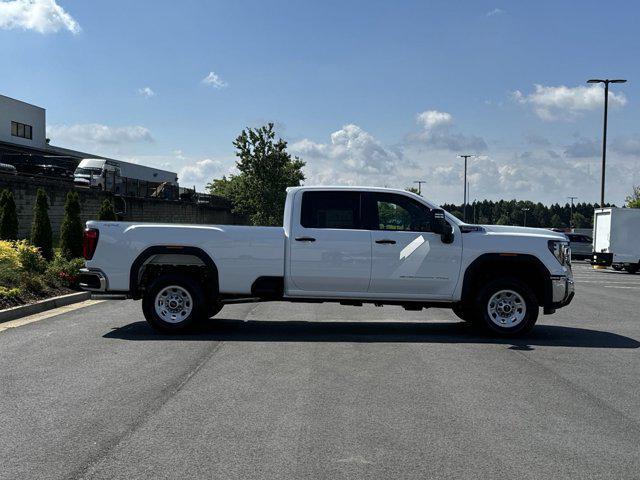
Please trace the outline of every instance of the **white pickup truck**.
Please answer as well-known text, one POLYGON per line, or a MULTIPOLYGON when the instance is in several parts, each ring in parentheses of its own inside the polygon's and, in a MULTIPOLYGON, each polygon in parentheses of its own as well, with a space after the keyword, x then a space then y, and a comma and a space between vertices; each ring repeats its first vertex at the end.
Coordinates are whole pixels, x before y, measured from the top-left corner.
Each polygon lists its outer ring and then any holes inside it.
POLYGON ((86 265, 79 278, 83 289, 141 300, 145 318, 155 328, 166 333, 183 330, 196 321, 216 315, 226 303, 278 300, 297 302, 337 302, 347 305, 399 305, 410 311, 431 307, 451 308, 462 319, 503 335, 523 334, 534 326, 541 306, 547 315, 571 302, 574 292, 569 243, 563 234, 535 228, 468 225, 419 196, 406 191, 378 188, 337 187, 297 187, 288 189, 282 227, 266 227, 109 222, 87 221, 84 242, 86 265))

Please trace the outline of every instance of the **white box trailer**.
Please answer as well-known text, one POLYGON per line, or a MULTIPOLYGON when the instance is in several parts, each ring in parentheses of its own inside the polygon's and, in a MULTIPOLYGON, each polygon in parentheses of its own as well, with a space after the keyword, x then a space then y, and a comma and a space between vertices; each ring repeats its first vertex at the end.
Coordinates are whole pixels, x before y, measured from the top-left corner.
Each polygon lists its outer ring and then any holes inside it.
POLYGON ((121 178, 144 181, 157 185, 165 182, 178 187, 178 180, 177 173, 137 164, 115 160, 105 159, 83 159, 79 164, 74 174, 75 183, 105 188, 106 179, 114 175, 118 184, 121 178))
POLYGON ((594 209, 593 240, 594 250, 591 263, 595 265, 611 266, 619 270, 624 269, 631 273, 636 273, 640 268, 640 209, 624 208, 611 208, 594 209))

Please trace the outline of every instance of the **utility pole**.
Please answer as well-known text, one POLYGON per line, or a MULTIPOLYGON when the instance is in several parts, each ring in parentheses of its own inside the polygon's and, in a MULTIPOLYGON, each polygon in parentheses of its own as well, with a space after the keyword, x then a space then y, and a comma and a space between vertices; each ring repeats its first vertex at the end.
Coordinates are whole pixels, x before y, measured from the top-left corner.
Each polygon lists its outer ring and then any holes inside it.
POLYGON ((420 180, 412 182, 418 184, 418 195, 421 195, 421 185, 424 183, 426 183, 426 181, 420 180))
POLYGON ((591 79, 586 82, 591 84, 603 83, 605 87, 604 90, 605 94, 604 99, 604 118, 603 135, 602 158, 601 187, 601 193, 600 208, 604 207, 605 201, 605 178, 606 156, 607 123, 608 115, 608 101, 609 83, 625 83, 626 79, 591 79))
POLYGON ((569 196, 566 198, 570 199, 570 218, 569 225, 571 229, 572 227, 573 212, 574 206, 574 200, 578 198, 579 197, 573 196, 569 196))
POLYGON ((526 227, 527 212, 531 209, 527 208, 522 208, 522 210, 524 213, 524 226, 526 227))
POLYGON ((468 159, 476 156, 468 154, 466 155, 458 155, 458 158, 464 158, 464 190, 463 211, 463 221, 467 222, 466 221, 467 194, 467 169, 468 159))

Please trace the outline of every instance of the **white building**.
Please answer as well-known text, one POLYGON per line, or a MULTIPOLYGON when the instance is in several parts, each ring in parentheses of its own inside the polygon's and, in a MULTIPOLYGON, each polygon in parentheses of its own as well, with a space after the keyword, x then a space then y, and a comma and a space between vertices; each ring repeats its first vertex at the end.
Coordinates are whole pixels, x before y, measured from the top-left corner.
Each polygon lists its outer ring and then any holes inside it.
POLYGON ((42 149, 46 149, 47 145, 46 140, 46 109, 8 97, 0 95, 0 142, 42 149))

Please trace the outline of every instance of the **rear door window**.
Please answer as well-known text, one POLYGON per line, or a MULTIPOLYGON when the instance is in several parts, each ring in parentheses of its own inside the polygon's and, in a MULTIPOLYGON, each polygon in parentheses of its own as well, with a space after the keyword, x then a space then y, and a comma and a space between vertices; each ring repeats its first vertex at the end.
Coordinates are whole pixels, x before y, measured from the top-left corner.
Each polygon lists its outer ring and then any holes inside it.
POLYGON ((305 228, 350 229, 361 229, 361 196, 359 192, 341 191, 308 191, 303 193, 301 213, 301 225, 305 228))

